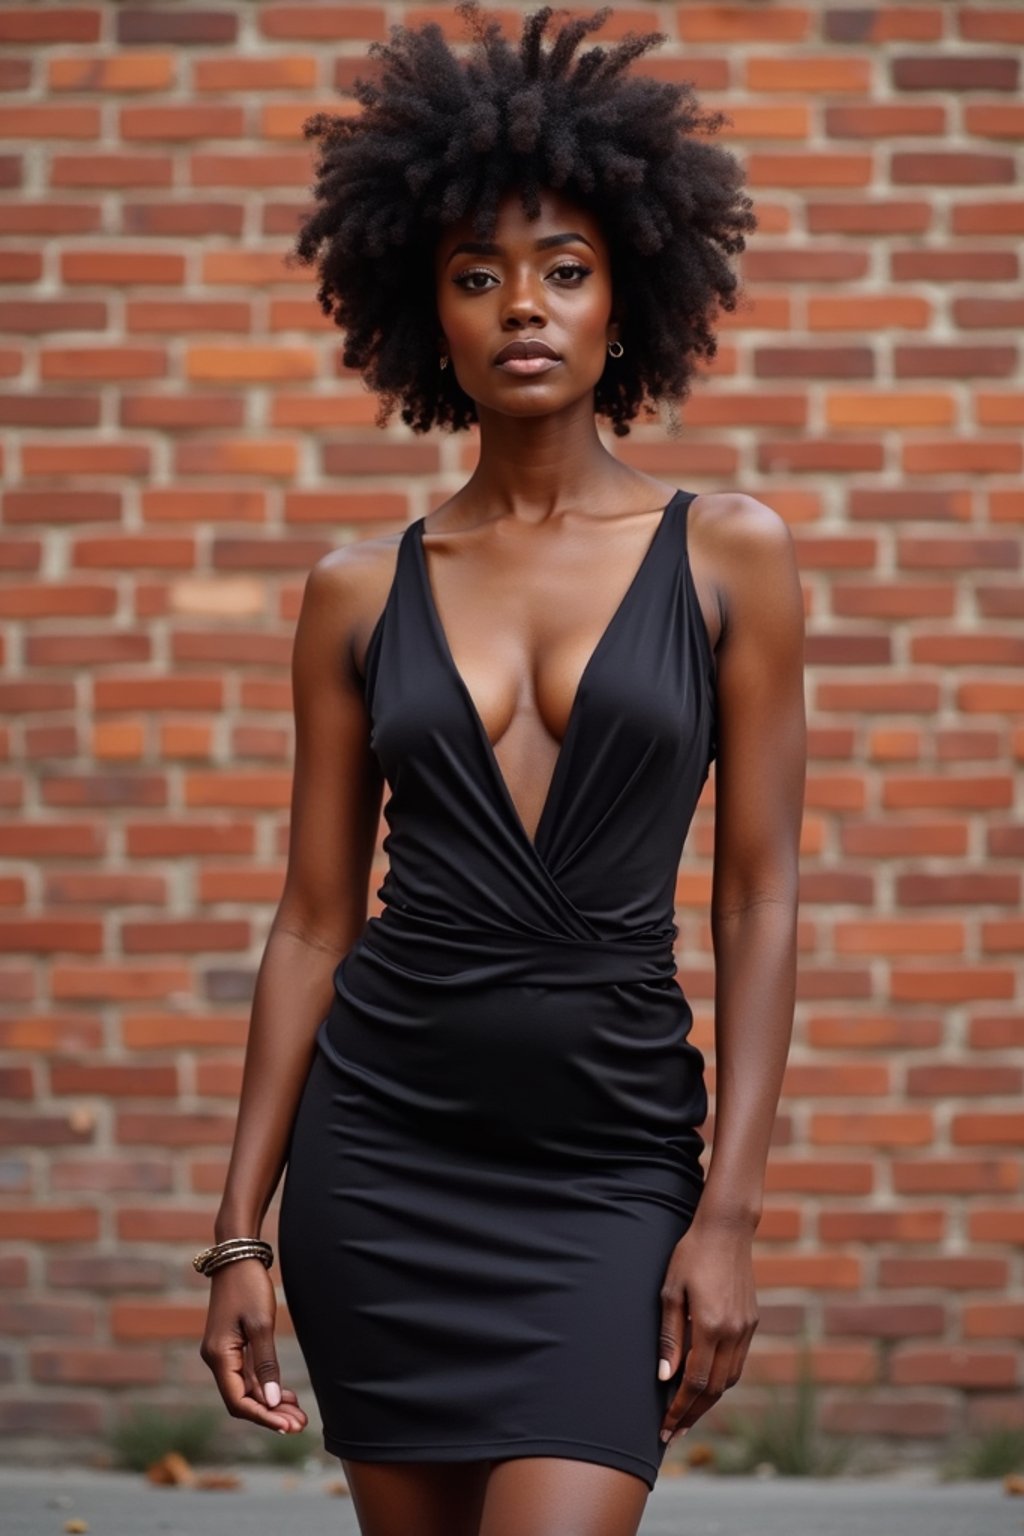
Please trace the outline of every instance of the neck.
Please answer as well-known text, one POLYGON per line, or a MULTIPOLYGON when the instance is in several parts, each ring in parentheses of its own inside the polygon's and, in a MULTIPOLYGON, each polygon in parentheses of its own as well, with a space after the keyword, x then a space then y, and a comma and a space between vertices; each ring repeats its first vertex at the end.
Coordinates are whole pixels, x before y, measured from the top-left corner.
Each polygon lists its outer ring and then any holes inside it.
POLYGON ((463 494, 498 516, 509 516, 530 524, 626 490, 635 477, 602 443, 597 428, 591 395, 560 412, 522 419, 481 409, 479 429, 480 457, 463 494))

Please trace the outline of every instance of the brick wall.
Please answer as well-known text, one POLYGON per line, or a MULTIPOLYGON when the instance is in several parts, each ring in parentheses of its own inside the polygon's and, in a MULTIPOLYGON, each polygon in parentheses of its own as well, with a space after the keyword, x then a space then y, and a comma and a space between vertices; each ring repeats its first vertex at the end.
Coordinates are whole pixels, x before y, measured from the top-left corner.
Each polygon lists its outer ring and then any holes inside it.
MULTIPOLYGON (((340 339, 316 309, 311 271, 282 264, 311 176, 300 121, 334 94, 402 6, 111 2, 0 8, 2 586, 0 620, 3 665, 0 1086, 8 1101, 0 1166, 0 1425, 8 1451, 46 1455, 54 1440, 89 1446, 128 1401, 215 1400, 198 1348, 208 1291, 187 1260, 209 1238, 233 1126, 253 978, 282 878, 290 777, 289 650, 305 571, 338 541, 401 526, 462 483, 473 442, 373 429, 374 402, 339 364, 340 339)), ((682 438, 644 427, 616 450, 642 468, 694 490, 741 488, 777 507, 795 532, 808 608, 810 759, 804 839, 799 1008, 756 1260, 763 1320, 744 1382, 727 1400, 753 1402, 794 1376, 802 1330, 810 1335, 825 1424, 927 1446, 1020 1412, 1024 1355, 1022 1142, 1021 827, 1015 771, 1023 754, 1022 491, 1020 72, 1024 9, 1013 4, 748 4, 621 7, 614 26, 662 27, 671 41, 648 66, 729 109, 762 221, 744 264, 749 303, 723 325, 720 356, 685 411, 682 438)), ((679 882, 680 967, 711 1069, 710 806, 705 803, 689 841, 679 882)), ((281 1353, 299 1387, 302 1377, 282 1310, 281 1353)))

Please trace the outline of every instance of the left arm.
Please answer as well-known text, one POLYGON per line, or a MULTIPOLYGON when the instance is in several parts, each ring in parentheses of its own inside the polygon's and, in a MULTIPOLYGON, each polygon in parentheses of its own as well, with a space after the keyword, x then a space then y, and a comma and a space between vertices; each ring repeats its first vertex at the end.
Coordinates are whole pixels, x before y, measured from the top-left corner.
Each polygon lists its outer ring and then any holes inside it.
POLYGON ((686 1430, 739 1379, 757 1322, 751 1245, 761 1214, 765 1170, 790 1042, 795 998, 799 839, 807 758, 803 684, 803 604, 792 537, 778 514, 748 496, 728 497, 709 537, 719 552, 726 622, 717 648, 718 742, 715 777, 715 842, 711 921, 716 968, 715 1002, 716 1088, 712 1160, 695 1217, 673 1253, 662 1290, 661 1376, 668 1378, 685 1358, 685 1373, 665 1416, 663 1434, 686 1430), (684 1348, 687 1318, 691 1337, 684 1348))

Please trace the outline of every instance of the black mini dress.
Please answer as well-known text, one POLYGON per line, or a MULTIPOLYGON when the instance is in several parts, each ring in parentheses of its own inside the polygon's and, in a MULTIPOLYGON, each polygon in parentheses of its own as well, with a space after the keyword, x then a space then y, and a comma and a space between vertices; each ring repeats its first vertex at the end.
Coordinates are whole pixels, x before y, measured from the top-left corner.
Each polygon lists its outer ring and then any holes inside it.
POLYGON ((660 1289, 673 1248, 693 1220, 703 1185, 704 1057, 689 1039, 693 1014, 676 974, 674 900, 681 850, 715 750, 715 663, 687 557, 686 520, 693 493, 677 491, 584 670, 534 840, 527 835, 469 692, 455 667, 431 592, 419 518, 403 531, 387 601, 369 641, 365 670, 372 747, 387 778, 384 903, 334 970, 334 994, 292 1128, 279 1214, 278 1242, 283 1290, 322 1420, 325 1448, 339 1457, 381 1462, 490 1460, 537 1454, 582 1459, 635 1473, 653 1488, 663 1457, 660 1422, 680 1379, 657 1380, 660 1289))

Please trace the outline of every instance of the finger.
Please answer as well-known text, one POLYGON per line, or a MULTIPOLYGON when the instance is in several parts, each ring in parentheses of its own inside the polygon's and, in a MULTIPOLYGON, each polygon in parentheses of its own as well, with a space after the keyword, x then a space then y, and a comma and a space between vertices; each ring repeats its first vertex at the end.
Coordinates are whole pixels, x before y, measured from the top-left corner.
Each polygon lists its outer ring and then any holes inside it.
MULTIPOLYGON (((281 1402, 273 1409, 277 1415, 287 1420, 289 1432, 300 1432, 308 1425, 308 1418, 298 1405, 296 1394, 289 1389, 281 1387, 281 1402)), ((243 1378, 246 1396, 257 1402, 265 1401, 261 1385, 255 1371, 253 1363, 254 1358, 251 1343, 247 1340, 243 1354, 244 1363, 243 1378)))
POLYGON ((678 1370, 685 1352, 687 1342, 686 1333, 688 1320, 685 1316, 684 1298, 663 1292, 661 1299, 661 1315, 658 1346, 658 1378, 663 1381, 670 1379, 678 1370))
POLYGON ((688 1405, 677 1420, 672 1439, 678 1434, 684 1434, 711 1408, 717 1404, 728 1387, 735 1348, 731 1340, 726 1339, 719 1342, 706 1385, 688 1405))
POLYGON ((279 1415, 289 1415, 292 1419, 292 1427, 295 1432, 300 1432, 307 1427, 309 1422, 308 1417, 299 1404, 296 1393, 287 1387, 282 1387, 282 1402, 276 1411, 279 1415))
POLYGON ((233 1337, 214 1351, 212 1369, 216 1383, 226 1407, 233 1416, 249 1420, 266 1427, 287 1432, 292 1422, 288 1416, 270 1411, 263 1402, 247 1393, 244 1378, 243 1344, 241 1338, 233 1337))
POLYGON ((685 1356, 682 1380, 664 1416, 661 1437, 666 1442, 691 1407, 706 1391, 715 1366, 716 1342, 697 1325, 693 1330, 693 1341, 685 1356))
POLYGON ((256 1384, 256 1389, 253 1395, 261 1399, 270 1409, 277 1409, 282 1402, 281 1375, 276 1353, 273 1324, 269 1320, 250 1324, 247 1329, 247 1338, 252 1360, 252 1371, 256 1384))

